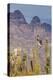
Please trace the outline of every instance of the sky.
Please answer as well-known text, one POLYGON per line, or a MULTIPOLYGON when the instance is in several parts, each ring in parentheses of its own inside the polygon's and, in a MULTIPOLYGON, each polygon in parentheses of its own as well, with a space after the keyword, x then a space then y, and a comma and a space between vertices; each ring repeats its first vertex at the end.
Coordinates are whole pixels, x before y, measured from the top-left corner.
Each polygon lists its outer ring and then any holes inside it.
POLYGON ((30 23, 32 19, 34 16, 38 16, 43 24, 43 22, 51 23, 51 6, 46 6, 34 5, 28 5, 24 4, 26 5, 20 4, 16 4, 12 3, 11 5, 10 3, 10 12, 14 12, 16 10, 20 10, 23 14, 27 22, 30 23))

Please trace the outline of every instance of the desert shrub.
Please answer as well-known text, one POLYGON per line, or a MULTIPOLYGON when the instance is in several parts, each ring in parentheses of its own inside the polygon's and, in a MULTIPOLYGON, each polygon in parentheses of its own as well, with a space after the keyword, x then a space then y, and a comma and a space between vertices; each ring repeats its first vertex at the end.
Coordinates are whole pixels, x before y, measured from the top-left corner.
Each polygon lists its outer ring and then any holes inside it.
POLYGON ((40 64, 36 63, 34 69, 35 74, 40 74, 41 72, 40 64))

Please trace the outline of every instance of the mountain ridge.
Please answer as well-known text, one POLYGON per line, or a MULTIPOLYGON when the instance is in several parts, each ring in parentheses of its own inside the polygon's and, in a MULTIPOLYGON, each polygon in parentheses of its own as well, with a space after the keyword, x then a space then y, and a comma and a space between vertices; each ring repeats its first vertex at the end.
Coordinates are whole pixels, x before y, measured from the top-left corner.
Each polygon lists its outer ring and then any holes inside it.
MULTIPOLYGON (((41 20, 39 19, 39 17, 37 17, 37 16, 33 17, 32 21, 31 21, 32 23, 28 24, 27 21, 25 20, 24 15, 21 12, 17 10, 13 12, 13 15, 11 15, 11 12, 9 16, 10 16, 10 49, 13 50, 14 48, 16 48, 16 47, 24 47, 24 48, 27 47, 27 48, 32 48, 34 45, 35 42, 34 41, 35 41, 35 38, 39 34, 41 38, 44 41, 46 37, 47 36, 49 37, 49 40, 50 40, 51 36, 48 36, 48 35, 51 35, 50 33, 51 33, 51 30, 47 30, 51 28, 51 26, 49 26, 50 28, 47 28, 49 24, 46 23, 41 23, 41 20), (20 19, 23 19, 20 21, 20 19), (35 22, 33 23, 33 21, 35 22), (22 15, 20 16, 20 15, 22 15), (33 19, 35 19, 33 20, 33 19), (16 14, 16 15, 15 15, 16 14), (19 15, 18 14, 19 14, 19 15), (18 16, 17 15, 18 15, 18 16), (17 17, 16 17, 17 16, 17 17), (46 34, 46 35, 45 34, 46 34)), ((49 41, 50 42, 50 41, 49 41)))

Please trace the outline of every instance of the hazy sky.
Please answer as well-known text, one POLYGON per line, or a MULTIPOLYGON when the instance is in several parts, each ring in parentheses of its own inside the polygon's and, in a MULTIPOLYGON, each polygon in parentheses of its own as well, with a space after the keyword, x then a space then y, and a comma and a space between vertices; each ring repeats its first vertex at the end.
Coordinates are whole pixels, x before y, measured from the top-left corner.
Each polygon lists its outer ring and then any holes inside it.
POLYGON ((10 12, 13 12, 15 10, 20 10, 23 14, 24 15, 27 22, 30 23, 30 22, 34 16, 38 16, 42 22, 45 22, 50 23, 51 21, 50 22, 51 18, 51 6, 46 6, 34 5, 29 5, 17 4, 10 4, 10 12))

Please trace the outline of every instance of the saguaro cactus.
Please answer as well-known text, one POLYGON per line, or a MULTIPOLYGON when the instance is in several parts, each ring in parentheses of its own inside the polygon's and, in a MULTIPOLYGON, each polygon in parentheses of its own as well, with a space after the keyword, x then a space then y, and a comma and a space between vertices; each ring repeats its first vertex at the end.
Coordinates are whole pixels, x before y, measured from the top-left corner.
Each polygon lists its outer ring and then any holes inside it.
POLYGON ((41 68, 39 60, 39 52, 38 43, 39 42, 35 41, 35 46, 32 50, 33 56, 33 70, 35 74, 40 74, 41 72, 41 68))
POLYGON ((47 74, 49 74, 51 70, 50 71, 51 65, 50 59, 51 55, 49 44, 47 39, 45 42, 45 52, 46 62, 45 69, 47 74))
POLYGON ((23 51, 23 53, 22 64, 22 72, 25 73, 26 73, 27 67, 27 63, 26 65, 27 61, 27 54, 26 56, 27 53, 25 48, 23 51))
POLYGON ((36 74, 40 74, 41 70, 39 59, 38 49, 37 48, 33 48, 33 72, 36 74))

